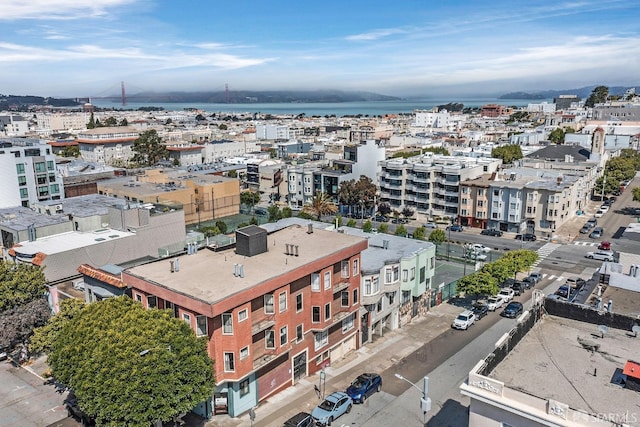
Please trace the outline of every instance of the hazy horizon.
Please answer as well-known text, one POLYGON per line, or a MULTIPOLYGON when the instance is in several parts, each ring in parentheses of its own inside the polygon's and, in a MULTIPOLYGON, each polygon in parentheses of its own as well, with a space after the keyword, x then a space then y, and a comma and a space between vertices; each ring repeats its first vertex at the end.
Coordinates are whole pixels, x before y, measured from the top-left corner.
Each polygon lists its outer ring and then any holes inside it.
POLYGON ((498 0, 489 3, 466 0, 436 3, 415 1, 390 3, 377 0, 341 2, 335 0, 295 5, 249 0, 242 2, 219 2, 139 0, 35 0, 5 4, 0 17, 4 30, 0 44, 0 92, 15 95, 24 94, 64 98, 118 95, 123 80, 128 93, 177 91, 182 92, 224 91, 226 83, 231 91, 328 90, 362 91, 400 97, 493 97, 515 91, 559 90, 597 85, 633 86, 640 63, 640 3, 616 0, 561 2, 548 0, 515 2, 498 0))

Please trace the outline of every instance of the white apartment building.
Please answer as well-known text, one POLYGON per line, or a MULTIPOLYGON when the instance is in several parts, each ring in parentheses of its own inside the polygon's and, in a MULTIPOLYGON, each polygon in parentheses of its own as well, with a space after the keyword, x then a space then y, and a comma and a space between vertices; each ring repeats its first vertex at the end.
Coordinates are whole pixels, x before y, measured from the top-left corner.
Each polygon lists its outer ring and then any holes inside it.
POLYGON ((259 147, 256 141, 242 141, 224 139, 220 140, 213 140, 203 143, 202 157, 204 163, 213 163, 217 161, 226 160, 235 157, 240 157, 244 156, 248 153, 259 151, 259 147))
POLYGON ((134 141, 139 137, 139 133, 136 129, 129 127, 102 127, 100 128, 90 129, 80 132, 77 137, 81 158, 86 161, 107 165, 111 165, 118 161, 122 161, 127 162, 134 154, 132 149, 134 141))
POLYGON ((256 124, 256 138, 259 140, 284 140, 295 139, 290 134, 289 130, 289 126, 285 125, 269 124, 256 124))
POLYGON ((76 112, 72 113, 36 113, 37 127, 37 131, 41 133, 48 133, 64 131, 82 130, 86 129, 86 126, 90 119, 90 113, 80 112, 76 112))
POLYGON ((496 172, 502 160, 493 158, 477 158, 436 155, 428 153, 423 155, 404 159, 392 159, 380 162, 381 170, 379 177, 380 195, 380 202, 387 202, 393 209, 402 210, 405 206, 414 209, 418 213, 431 217, 435 215, 449 216, 454 221, 458 220, 460 196, 460 182, 477 178, 486 173, 496 172))
POLYGON ((64 189, 62 180, 57 171, 55 157, 52 153, 51 148, 45 141, 37 139, 11 138, 1 138, 0 143, 0 175, 2 182, 0 189, 0 208, 8 208, 21 206, 28 207, 35 203, 40 201, 64 199, 64 189))
POLYGON ((21 136, 25 136, 29 131, 29 121, 25 117, 18 115, 12 115, 0 115, 0 136, 17 137, 21 136))
POLYGON ((416 128, 429 128, 438 129, 451 132, 456 132, 462 129, 466 122, 465 116, 461 114, 452 114, 445 110, 438 112, 432 111, 415 110, 415 121, 412 126, 416 128))

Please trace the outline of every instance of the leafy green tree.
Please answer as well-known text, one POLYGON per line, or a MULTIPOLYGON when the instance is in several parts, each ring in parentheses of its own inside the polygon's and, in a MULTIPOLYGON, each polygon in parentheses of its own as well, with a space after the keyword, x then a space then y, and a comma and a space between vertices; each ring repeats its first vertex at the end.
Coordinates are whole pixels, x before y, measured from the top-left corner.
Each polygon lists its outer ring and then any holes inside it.
POLYGON ((205 236, 206 237, 211 237, 217 235, 221 233, 220 229, 216 226, 204 226, 199 229, 205 236))
POLYGON ((48 362, 56 379, 74 390, 80 408, 96 419, 98 425, 120 425, 147 426, 158 420, 168 422, 181 413, 188 412, 197 404, 211 397, 215 387, 213 364, 207 353, 207 340, 196 337, 190 325, 174 317, 170 310, 147 309, 125 296, 88 304, 66 322, 59 332, 48 356, 48 362))
POLYGON ((355 219, 351 218, 347 221, 347 222, 346 226, 349 227, 353 228, 357 227, 357 223, 355 219))
POLYGON ((327 193, 323 192, 317 192, 312 198, 309 204, 304 207, 303 206, 303 210, 310 214, 314 215, 319 222, 322 216, 336 213, 338 210, 337 204, 333 203, 327 193))
POLYGON ((446 148, 442 147, 427 147, 420 150, 423 152, 431 152, 435 154, 439 154, 443 155, 448 156, 450 155, 449 151, 446 148))
POLYGON ((40 327, 35 329, 30 341, 29 350, 34 354, 51 353, 60 333, 69 320, 75 316, 81 311, 85 304, 84 302, 74 298, 68 298, 60 302, 59 311, 56 315, 50 318, 46 325, 40 327))
POLYGON ((221 234, 226 234, 228 230, 228 228, 227 224, 223 221, 217 221, 215 224, 215 225, 219 230, 221 234))
POLYGON ((228 128, 229 127, 225 124, 221 124, 217 127, 221 130, 227 130, 228 128))
POLYGON ((26 304, 37 299, 43 298, 47 289, 45 284, 46 280, 42 269, 31 264, 21 263, 12 263, 0 260, 0 313, 12 308, 26 304))
POLYGON ((512 273, 509 263, 505 262, 500 262, 500 260, 496 260, 496 261, 485 264, 480 270, 490 275, 496 279, 500 283, 504 282, 507 278, 511 277, 512 273))
POLYGON ((349 213, 360 211, 360 217, 364 216, 364 211, 374 207, 377 188, 371 179, 366 176, 361 175, 358 181, 350 180, 341 182, 337 194, 339 202, 344 206, 348 206, 349 213))
POLYGON ((283 218, 282 212, 278 206, 274 204, 272 204, 267 208, 268 216, 268 221, 271 222, 275 222, 283 218))
POLYGON ((399 236, 406 237, 407 233, 407 231, 403 224, 400 224, 396 229, 394 233, 394 235, 399 236))
POLYGON ((609 95, 609 88, 606 86, 596 86, 585 102, 585 106, 592 108, 596 105, 594 104, 602 103, 606 102, 609 95))
POLYGON ((284 218, 288 218, 292 217, 292 209, 289 207, 287 206, 282 209, 282 217, 284 218))
POLYGON ((118 126, 125 127, 123 126, 128 126, 128 120, 125 118, 124 118, 119 122, 118 126))
POLYGON ((371 221, 369 220, 367 220, 363 223, 362 230, 365 232, 369 233, 373 231, 373 225, 371 221))
POLYGON ((378 225, 377 231, 380 233, 388 233, 388 224, 384 223, 382 223, 378 225))
POLYGON ((504 164, 509 164, 516 160, 518 160, 523 157, 520 145, 514 144, 510 145, 506 145, 493 148, 491 153, 491 157, 496 158, 501 158, 504 164))
POLYGON ((550 133, 548 137, 549 141, 556 144, 562 144, 564 143, 565 135, 565 131, 561 128, 557 128, 550 132, 550 133))
POLYGON ((254 206, 260 202, 260 194, 259 192, 249 191, 245 191, 241 193, 240 194, 240 198, 241 204, 249 207, 250 211, 252 210, 254 206))
POLYGON ((86 126, 88 130, 89 129, 93 129, 96 127, 96 123, 95 119, 94 114, 92 111, 90 117, 89 121, 86 126))
POLYGON ((459 294, 463 294, 474 295, 475 299, 482 295, 493 295, 498 293, 499 288, 497 279, 488 273, 483 271, 478 271, 459 279, 456 284, 456 292, 459 294))
POLYGON ((446 241, 446 234, 444 230, 440 229, 434 229, 430 234, 428 240, 428 241, 437 245, 438 245, 446 241))
POLYGON ((409 219, 414 216, 415 211, 412 209, 408 207, 405 207, 401 212, 401 214, 404 218, 409 219))
POLYGON ((157 134, 156 130, 149 130, 142 133, 134 142, 132 149, 134 154, 131 160, 134 163, 142 167, 146 167, 156 165, 159 161, 169 159, 169 154, 167 148, 163 143, 162 138, 157 134))
POLYGON ((640 201, 640 187, 634 187, 632 190, 633 201, 640 201))
POLYGON ((424 226, 420 226, 414 230, 413 237, 414 239, 419 240, 425 240, 426 234, 426 229, 424 226))
POLYGON ((313 215, 303 210, 298 212, 297 217, 310 220, 314 219, 313 215))
POLYGON ((63 148, 60 154, 64 157, 71 157, 78 158, 80 155, 80 150, 78 145, 69 145, 64 147, 63 148))
POLYGON ((236 170, 230 170, 227 174, 228 177, 233 178, 237 178, 238 175, 236 170))
POLYGON ((118 123, 116 118, 112 116, 111 116, 106 119, 104 124, 109 127, 113 127, 117 126, 118 123))
POLYGON ((0 313, 0 347, 12 348, 18 344, 23 344, 27 342, 31 336, 35 328, 40 327, 46 324, 51 314, 51 310, 47 300, 43 297, 18 306, 0 313))
POLYGON ((251 220, 250 221, 250 225, 259 225, 259 223, 256 217, 257 216, 252 216, 251 220))

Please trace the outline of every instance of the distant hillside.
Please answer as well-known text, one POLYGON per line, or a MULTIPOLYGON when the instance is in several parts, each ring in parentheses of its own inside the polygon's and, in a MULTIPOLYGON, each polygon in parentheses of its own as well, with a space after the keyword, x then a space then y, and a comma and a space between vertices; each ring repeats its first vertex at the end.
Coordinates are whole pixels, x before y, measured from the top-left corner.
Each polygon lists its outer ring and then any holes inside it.
MULTIPOLYGON (((239 104, 262 103, 328 103, 401 100, 401 98, 368 92, 358 92, 331 90, 318 90, 316 91, 230 91, 227 96, 226 91, 208 92, 149 92, 139 93, 127 96, 128 102, 184 103, 226 103, 239 104)), ((105 97, 102 99, 119 99, 119 97, 105 97)))
POLYGON ((9 110, 36 105, 40 106, 47 105, 55 107, 72 107, 82 105, 74 99, 61 99, 46 97, 34 96, 0 95, 0 110, 9 110))
MULTIPOLYGON (((552 99, 562 95, 576 95, 583 99, 587 99, 597 85, 590 86, 574 89, 552 90, 548 90, 532 92, 512 92, 499 96, 498 99, 516 99, 535 100, 552 99)), ((627 89, 635 87, 640 88, 640 85, 636 86, 629 86, 625 87, 619 86, 613 86, 609 87, 609 95, 623 95, 627 89)))

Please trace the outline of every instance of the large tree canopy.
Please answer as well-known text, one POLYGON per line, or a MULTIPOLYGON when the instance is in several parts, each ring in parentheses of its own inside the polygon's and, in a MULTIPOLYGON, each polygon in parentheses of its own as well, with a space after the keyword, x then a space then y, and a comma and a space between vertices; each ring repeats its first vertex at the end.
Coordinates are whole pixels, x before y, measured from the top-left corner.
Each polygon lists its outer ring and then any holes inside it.
POLYGON ((501 158, 504 164, 509 164, 516 160, 521 159, 523 156, 520 145, 515 144, 510 145, 506 145, 493 148, 491 153, 491 157, 496 158, 501 158))
POLYGON ((190 411, 199 403, 212 396, 215 385, 213 363, 207 353, 206 340, 196 337, 189 325, 173 316, 171 311, 155 309, 146 310, 138 303, 124 296, 85 305, 70 317, 68 311, 65 318, 55 329, 55 341, 51 343, 48 361, 57 380, 73 389, 78 399, 79 406, 88 414, 96 418, 98 425, 113 425, 148 426, 156 420, 169 421, 179 414, 190 411))
POLYGON ((307 213, 315 216, 317 220, 321 220, 322 216, 336 213, 338 209, 337 205, 333 203, 327 193, 321 192, 317 192, 313 197, 309 203, 303 207, 303 211, 307 213))
POLYGON ((134 142, 132 149, 134 153, 131 161, 141 167, 152 166, 156 165, 161 160, 168 159, 169 155, 167 149, 163 143, 162 138, 157 134, 156 130, 149 130, 142 133, 134 142))
POLYGON ((593 108, 596 104, 606 102, 609 95, 609 88, 606 86, 596 86, 590 95, 585 102, 585 106, 593 108))
POLYGON ((29 303, 34 300, 42 298, 46 291, 46 280, 42 269, 31 264, 17 263, 11 263, 0 260, 0 313, 6 310, 29 303))

